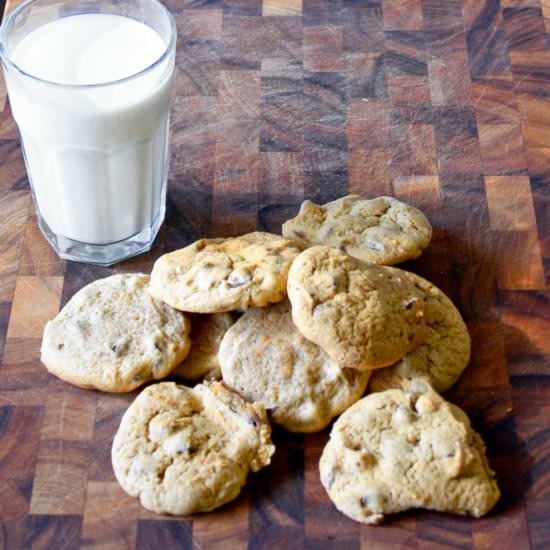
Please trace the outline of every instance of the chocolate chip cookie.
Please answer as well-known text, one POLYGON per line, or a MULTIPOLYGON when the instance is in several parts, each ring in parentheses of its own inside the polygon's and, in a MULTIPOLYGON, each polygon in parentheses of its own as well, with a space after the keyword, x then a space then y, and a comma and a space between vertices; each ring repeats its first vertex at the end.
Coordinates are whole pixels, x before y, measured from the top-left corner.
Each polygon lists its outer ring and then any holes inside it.
POLYGON ((425 296, 425 317, 424 340, 417 348, 409 352, 394 365, 374 371, 368 385, 371 392, 393 388, 404 388, 414 378, 423 377, 439 392, 444 392, 456 382, 468 364, 471 346, 468 330, 459 312, 447 296, 430 282, 415 274, 407 273, 408 277, 425 296))
POLYGON ((289 302, 285 300, 273 306, 250 309, 227 331, 220 346, 219 357, 224 382, 248 400, 261 402, 269 411, 271 420, 290 432, 314 432, 323 429, 333 417, 339 414, 363 395, 371 372, 340 368, 320 347, 305 339, 292 322, 289 302))
POLYGON ((186 356, 190 347, 190 324, 186 315, 155 299, 148 292, 149 276, 142 274, 118 274, 93 282, 77 292, 54 319, 46 324, 41 347, 41 360, 50 372, 69 383, 86 388, 94 388, 109 392, 128 392, 148 381, 166 377, 186 356))
POLYGON ((147 387, 126 410, 114 439, 112 449, 112 463, 117 480, 128 494, 139 498, 144 507, 154 512, 185 515, 212 510, 236 498, 245 482, 249 471, 256 471, 269 464, 274 450, 270 437, 271 430, 262 404, 249 404, 218 382, 205 382, 192 389, 169 382, 164 382, 147 387))
POLYGON ((238 237, 223 239, 202 239, 185 248, 163 255, 155 262, 151 276, 150 292, 155 297, 182 311, 201 313, 213 313, 246 309, 253 306, 261 307, 280 301, 285 297, 287 276, 291 263, 301 250, 296 244, 277 235, 260 232, 255 232, 238 237))
POLYGON ((348 254, 361 260, 384 265, 391 265, 418 257, 429 244, 432 234, 432 228, 428 220, 420 210, 392 197, 384 196, 372 199, 365 199, 357 195, 349 195, 323 205, 318 205, 309 200, 304 201, 297 216, 282 225, 282 236, 293 240, 305 247, 316 245, 327 245, 342 249, 348 254))
POLYGON ((340 511, 354 520, 370 524, 380 523, 386 514, 399 512, 412 508, 423 508, 479 517, 487 513, 499 499, 500 494, 495 478, 485 455, 485 447, 479 435, 473 430, 465 413, 438 395, 424 381, 415 381, 407 391, 395 389, 369 395, 352 406, 334 424, 329 441, 324 450, 320 460, 321 481, 333 502, 340 511))
POLYGON ((235 321, 230 313, 218 313, 216 314, 191 314, 191 351, 184 361, 172 371, 172 375, 188 380, 217 379, 222 378, 218 358, 218 352, 220 344, 225 333, 235 321))
POLYGON ((340 366, 361 369, 380 368, 394 363, 418 345, 422 337, 422 329, 424 322, 424 294, 410 281, 403 270, 361 262, 336 249, 324 246, 316 246, 303 251, 293 263, 288 276, 288 294, 292 307, 292 317, 295 324, 305 337, 319 346, 340 366))

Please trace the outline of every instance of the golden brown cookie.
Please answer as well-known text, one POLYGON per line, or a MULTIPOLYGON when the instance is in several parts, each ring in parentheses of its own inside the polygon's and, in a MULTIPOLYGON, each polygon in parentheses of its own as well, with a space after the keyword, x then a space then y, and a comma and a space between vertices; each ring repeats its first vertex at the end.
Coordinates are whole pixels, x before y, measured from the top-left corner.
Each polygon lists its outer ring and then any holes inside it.
POLYGON ((362 396, 366 388, 370 372, 342 368, 327 355, 320 347, 305 339, 292 322, 289 302, 285 300, 278 304, 264 308, 250 309, 227 331, 220 346, 219 357, 224 383, 250 401, 260 402, 269 410, 271 420, 290 432, 314 432, 323 429, 335 417, 362 396))
POLYGON ((316 246, 303 251, 293 263, 288 276, 288 294, 292 307, 292 317, 295 324, 305 337, 319 346, 340 366, 361 369, 379 368, 392 364, 416 347, 421 340, 424 317, 424 296, 400 269, 364 263, 336 249, 324 246, 316 246))
POLYGON ((149 276, 142 274, 118 274, 94 282, 79 290, 52 321, 48 322, 44 330, 41 351, 41 360, 49 371, 63 380, 78 386, 110 392, 129 392, 148 381, 166 377, 186 356, 190 347, 188 316, 151 297, 148 291, 149 276))
POLYGON ((126 411, 114 439, 112 449, 112 463, 117 480, 129 495, 138 497, 143 507, 158 513, 185 515, 212 510, 236 498, 245 482, 250 470, 254 472, 269 464, 274 450, 270 437, 271 430, 262 404, 249 404, 218 382, 205 382, 192 389, 169 382, 148 386, 136 399, 126 411))
POLYGON ((254 232, 239 237, 223 239, 202 239, 187 247, 162 256, 155 262, 151 276, 150 292, 155 297, 182 311, 201 313, 213 313, 246 309, 253 306, 261 307, 280 301, 285 297, 287 276, 291 263, 300 251, 296 244, 277 235, 260 232, 254 232))
POLYGON ((422 212, 416 208, 392 197, 384 196, 372 199, 365 199, 357 195, 349 195, 323 205, 318 205, 309 200, 304 201, 297 216, 282 225, 282 236, 296 241, 304 247, 316 245, 326 245, 342 249, 349 255, 364 261, 385 265, 391 265, 418 257, 429 244, 432 234, 432 227, 422 212))
POLYGON ((425 323, 423 343, 408 353, 394 365, 374 371, 368 385, 371 392, 381 391, 391 388, 405 388, 413 378, 423 377, 439 392, 444 392, 456 382, 466 367, 470 357, 470 339, 468 330, 459 312, 448 297, 439 289, 425 279, 412 273, 407 273, 410 279, 425 296, 425 323))
POLYGON ((230 313, 218 313, 216 314, 191 314, 191 350, 184 362, 174 369, 171 374, 188 380, 213 379, 222 378, 217 354, 224 334, 235 321, 230 313))
POLYGON ((415 381, 407 391, 395 389, 369 395, 352 406, 334 424, 329 441, 324 450, 320 460, 321 481, 333 502, 342 513, 357 521, 373 524, 379 523, 385 515, 413 508, 423 508, 479 517, 487 513, 499 499, 500 494, 495 478, 485 455, 485 447, 479 435, 473 430, 465 413, 438 395, 423 381, 415 381))

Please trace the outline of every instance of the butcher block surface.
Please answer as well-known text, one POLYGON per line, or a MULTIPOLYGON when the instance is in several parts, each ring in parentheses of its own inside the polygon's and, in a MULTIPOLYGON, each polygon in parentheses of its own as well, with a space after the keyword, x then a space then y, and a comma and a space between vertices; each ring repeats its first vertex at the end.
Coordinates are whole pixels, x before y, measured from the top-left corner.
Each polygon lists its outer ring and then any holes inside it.
POLYGON ((548 283, 550 269, 550 1, 541 0, 167 0, 179 28, 173 106, 170 171, 166 221, 151 252, 108 269, 59 260, 39 233, 16 129, 1 78, 0 89, 0 548, 90 548, 346 548, 481 548, 550 548, 550 320, 548 283), (306 436, 275 431, 276 453, 270 466, 252 476, 238 500, 215 512, 182 519, 153 515, 124 493, 115 480, 110 461, 111 442, 123 412, 136 394, 114 395, 75 388, 51 376, 38 360, 42 327, 81 286, 115 272, 150 270, 156 257, 205 236, 229 236, 257 229, 280 232, 281 222, 294 215, 304 197, 323 203, 351 192, 370 197, 388 193, 422 208, 434 226, 433 242, 422 257, 403 266, 427 278, 449 294, 468 322, 473 344, 471 364, 446 397, 466 411, 487 444, 489 460, 498 477, 503 498, 486 518, 475 519, 423 511, 404 512, 375 527, 360 525, 335 510, 319 481, 318 460, 330 430, 306 436))

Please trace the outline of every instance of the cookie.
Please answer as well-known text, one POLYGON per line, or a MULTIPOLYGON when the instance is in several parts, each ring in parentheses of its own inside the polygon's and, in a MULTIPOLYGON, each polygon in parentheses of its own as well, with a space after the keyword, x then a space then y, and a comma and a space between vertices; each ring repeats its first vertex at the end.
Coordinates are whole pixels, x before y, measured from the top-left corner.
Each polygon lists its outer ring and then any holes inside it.
POLYGON ((178 309, 185 311, 199 313, 213 313, 237 310, 244 310, 252 306, 262 307, 282 300, 285 296, 287 276, 290 265, 300 250, 296 244, 277 235, 260 232, 254 232, 240 237, 221 239, 202 239, 187 247, 162 256, 155 262, 151 276, 150 291, 152 295, 178 309))
POLYGON ((213 379, 221 379, 221 373, 217 355, 222 338, 234 321, 230 313, 219 313, 217 314, 191 314, 191 350, 184 362, 174 369, 171 374, 188 380, 213 379))
POLYGON ((288 294, 292 307, 292 318, 297 327, 307 339, 320 346, 340 366, 361 369, 371 369, 391 365, 417 346, 421 338, 424 315, 423 294, 405 276, 404 271, 394 268, 364 263, 347 255, 340 250, 324 246, 316 246, 303 251, 293 263, 288 276, 288 294))
POLYGON ((187 316, 150 296, 148 290, 149 276, 142 274, 118 274, 93 282, 77 292, 53 320, 45 325, 41 349, 41 360, 49 371, 63 380, 80 387, 97 389, 109 392, 128 392, 150 380, 165 378, 186 356, 190 347, 190 326, 187 316))
POLYGON ((322 244, 340 248, 348 254, 361 260, 384 265, 391 265, 418 257, 429 244, 432 234, 432 227, 422 212, 416 208, 391 197, 384 196, 373 199, 364 199, 357 195, 349 195, 323 205, 318 205, 308 200, 304 201, 297 216, 282 225, 282 236, 296 241, 304 247, 322 244))
POLYGON ((293 324, 288 301, 284 301, 271 307, 250 309, 227 331, 220 346, 219 357, 224 383, 249 401, 258 401, 270 410, 270 419, 290 432, 313 432, 321 430, 336 416, 362 396, 366 388, 370 372, 341 368, 318 346, 306 340, 293 324))
POLYGON ((372 524, 380 523, 386 514, 399 512, 412 508, 423 508, 479 517, 487 513, 497 501, 500 495, 495 478, 485 455, 485 447, 479 435, 473 430, 465 413, 439 396, 423 381, 415 381, 407 391, 395 389, 369 395, 350 407, 335 423, 319 464, 321 481, 333 503, 344 514, 357 521, 372 524))
POLYGON ((193 389, 170 382, 164 382, 146 387, 125 412, 113 441, 112 452, 112 465, 118 482, 129 495, 139 498, 142 505, 152 512, 185 515, 212 510, 236 498, 245 482, 250 470, 254 472, 269 464, 274 450, 270 437, 271 431, 263 406, 257 403, 249 404, 218 382, 207 382, 198 385, 193 389))
POLYGON ((425 317, 424 340, 415 350, 409 352, 400 360, 392 366, 377 370, 373 373, 369 383, 370 392, 381 391, 391 388, 404 388, 413 378, 424 377, 437 392, 444 392, 456 382, 467 365, 470 357, 470 339, 468 330, 459 312, 447 296, 430 282, 415 274, 408 273, 408 276, 425 295, 425 317))

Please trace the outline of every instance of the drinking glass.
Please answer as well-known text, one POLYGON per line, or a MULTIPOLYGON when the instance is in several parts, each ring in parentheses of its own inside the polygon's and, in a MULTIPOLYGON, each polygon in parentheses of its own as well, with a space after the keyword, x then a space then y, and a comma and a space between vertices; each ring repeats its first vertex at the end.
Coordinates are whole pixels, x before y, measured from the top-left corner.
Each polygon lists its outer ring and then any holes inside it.
POLYGON ((150 249, 164 218, 165 208, 169 137, 169 110, 175 60, 176 28, 173 18, 158 0, 29 0, 7 15, 0 30, 0 53, 12 112, 19 130, 24 157, 40 228, 48 241, 61 258, 102 265, 109 265, 150 249), (132 18, 152 28, 164 42, 164 49, 159 58, 143 70, 119 80, 84 85, 53 82, 33 76, 14 63, 12 56, 20 42, 37 28, 59 19, 82 14, 108 14, 132 18))

